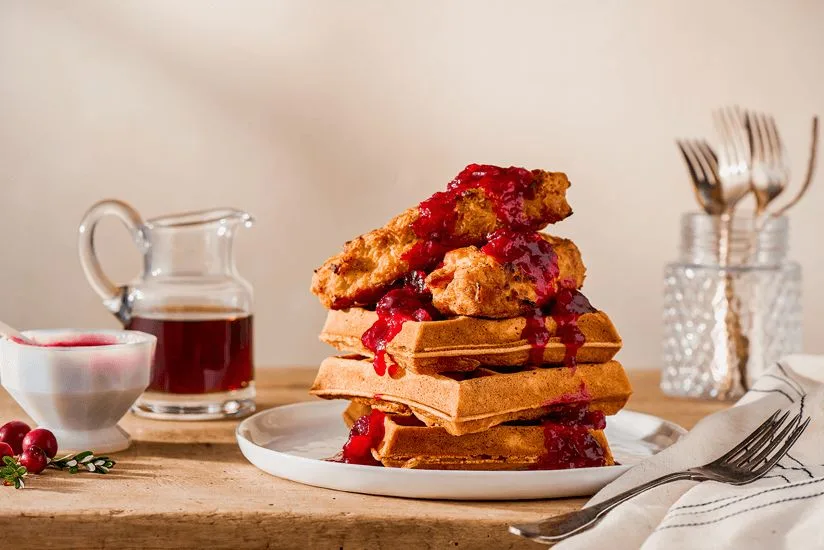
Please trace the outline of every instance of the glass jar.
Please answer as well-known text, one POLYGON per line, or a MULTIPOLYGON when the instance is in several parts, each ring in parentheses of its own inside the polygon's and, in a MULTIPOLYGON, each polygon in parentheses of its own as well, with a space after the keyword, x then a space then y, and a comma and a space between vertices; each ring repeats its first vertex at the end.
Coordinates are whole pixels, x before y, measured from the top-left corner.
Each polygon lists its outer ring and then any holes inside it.
POLYGON ((132 408, 136 414, 157 419, 193 420, 215 419, 245 415, 253 411, 255 394, 253 361, 252 288, 236 271, 232 250, 238 227, 250 227, 253 219, 247 212, 226 208, 162 216, 144 221, 132 207, 120 201, 108 200, 96 204, 87 213, 79 228, 79 247, 81 264, 92 287, 100 296, 105 307, 113 313, 126 329, 142 331, 158 337, 149 387, 132 408), (115 216, 128 228, 144 260, 143 272, 129 284, 119 286, 108 279, 102 270, 95 251, 93 230, 104 216, 115 216))
POLYGON ((721 217, 693 212, 682 217, 680 260, 665 267, 664 321, 662 390, 669 395, 716 399, 734 399, 743 394, 765 369, 785 355, 800 352, 802 347, 801 312, 801 270, 798 264, 787 259, 789 226, 787 217, 767 218, 758 232, 751 216, 737 215, 727 225, 721 217))

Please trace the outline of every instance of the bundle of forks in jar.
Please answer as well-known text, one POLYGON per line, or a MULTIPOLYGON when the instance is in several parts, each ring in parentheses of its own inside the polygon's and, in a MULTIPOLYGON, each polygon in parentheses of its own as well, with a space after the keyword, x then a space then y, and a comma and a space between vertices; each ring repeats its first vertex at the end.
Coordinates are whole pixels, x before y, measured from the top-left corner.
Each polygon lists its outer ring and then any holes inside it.
POLYGON ((672 395, 729 399, 741 395, 764 368, 783 354, 800 350, 800 298, 780 293, 791 284, 769 270, 785 259, 787 224, 784 214, 805 195, 813 178, 818 138, 818 116, 812 120, 812 143, 805 178, 790 200, 782 201, 789 186, 790 173, 786 150, 773 116, 736 107, 715 110, 712 117, 720 138, 716 151, 704 139, 676 140, 686 163, 697 200, 704 214, 686 215, 682 240, 682 265, 715 266, 714 279, 704 271, 687 269, 682 275, 668 265, 665 317, 665 365, 662 388, 672 395), (742 205, 753 203, 751 210, 742 205), (751 195, 754 201, 742 200, 751 195))

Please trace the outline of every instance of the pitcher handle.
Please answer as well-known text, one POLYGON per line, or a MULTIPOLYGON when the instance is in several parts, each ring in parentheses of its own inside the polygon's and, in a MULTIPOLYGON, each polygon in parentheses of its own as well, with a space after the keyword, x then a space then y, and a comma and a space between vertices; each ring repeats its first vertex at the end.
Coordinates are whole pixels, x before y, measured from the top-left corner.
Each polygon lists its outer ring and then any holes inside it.
POLYGON ((148 242, 145 225, 139 213, 127 203, 117 200, 104 200, 95 204, 86 212, 79 226, 78 245, 81 264, 88 281, 94 290, 102 299, 105 306, 125 325, 129 316, 127 299, 128 287, 117 285, 108 278, 102 269, 95 250, 94 239, 95 228, 101 219, 110 215, 119 219, 130 232, 139 250, 144 254, 148 248, 148 242))

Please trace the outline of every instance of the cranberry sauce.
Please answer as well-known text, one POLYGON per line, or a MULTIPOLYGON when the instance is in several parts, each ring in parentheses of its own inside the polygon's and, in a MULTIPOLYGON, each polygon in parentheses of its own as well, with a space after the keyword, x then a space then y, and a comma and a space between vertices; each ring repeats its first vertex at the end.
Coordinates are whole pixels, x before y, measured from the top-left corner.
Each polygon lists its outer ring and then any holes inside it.
POLYGON ((389 291, 378 302, 376 308, 378 319, 360 338, 365 347, 374 353, 373 365, 376 373, 382 376, 388 372, 390 376, 395 376, 397 372, 397 365, 393 364, 387 366, 387 355, 386 348, 389 343, 401 330, 404 323, 408 321, 429 321, 439 319, 439 314, 432 304, 431 295, 424 287, 423 280, 425 276, 422 272, 414 272, 406 278, 404 286, 389 291))
POLYGON ((251 316, 241 316, 229 318, 182 320, 134 316, 126 328, 151 333, 157 337, 157 345, 149 391, 179 394, 198 394, 238 390, 246 387, 253 381, 253 356, 252 347, 253 321, 251 316))
MULTIPOLYGON (((87 334, 68 338, 64 340, 41 343, 35 341, 33 345, 40 347, 56 347, 60 348, 77 347, 90 347, 114 345, 119 343, 115 337, 104 335, 87 334)), ((16 337, 12 337, 11 340, 19 344, 32 345, 28 342, 16 337)))
POLYGON ((533 282, 536 292, 536 306, 533 312, 526 316, 526 323, 521 336, 531 344, 529 364, 542 364, 544 350, 550 336, 546 328, 544 314, 542 309, 556 294, 559 272, 557 255, 551 245, 536 232, 517 232, 507 229, 501 229, 490 235, 488 243, 480 249, 485 253, 496 259, 500 264, 512 266, 533 282))
POLYGON ((595 311, 585 296, 565 282, 559 282, 558 258, 553 248, 538 232, 514 232, 503 228, 491 234, 488 242, 481 250, 496 259, 499 263, 512 266, 534 283, 536 294, 535 310, 526 316, 526 323, 521 336, 531 344, 530 364, 541 364, 544 350, 550 336, 545 323, 545 316, 551 316, 557 325, 557 335, 566 348, 564 362, 565 366, 574 366, 577 352, 586 340, 576 324, 581 314, 595 311))
POLYGON ((344 445, 341 453, 330 460, 343 463, 380 466, 382 464, 372 456, 371 450, 379 445, 384 436, 384 423, 385 413, 374 408, 370 413, 361 417, 353 424, 347 441, 344 445))
POLYGON ((586 404, 591 402, 592 396, 583 380, 581 382, 579 389, 575 391, 565 393, 543 403, 542 407, 551 407, 559 405, 580 404, 586 404))
POLYGON ((606 425, 605 414, 601 411, 591 410, 588 403, 582 403, 578 404, 569 404, 559 408, 551 412, 543 419, 545 424, 549 423, 557 425, 574 426, 583 427, 588 429, 599 430, 605 429, 606 425))
POLYGON ((596 312, 596 310, 582 293, 574 289, 562 288, 556 295, 554 303, 548 313, 557 324, 557 335, 565 347, 564 365, 575 367, 577 352, 585 344, 585 337, 578 326, 578 320, 583 314, 596 312))
POLYGON ((515 167, 505 168, 488 165, 470 164, 450 182, 445 192, 439 192, 419 204, 419 216, 412 224, 412 229, 421 240, 404 255, 403 259, 409 263, 410 269, 426 269, 439 262, 447 251, 471 244, 464 236, 456 235, 455 229, 459 218, 457 203, 462 194, 471 189, 482 189, 495 210, 499 225, 516 230, 537 230, 536 220, 530 219, 525 210, 525 201, 535 198, 535 173, 525 169, 515 167))
POLYGON ((536 306, 541 308, 555 295, 559 276, 558 257, 551 244, 544 239, 538 232, 517 232, 507 229, 501 229, 491 234, 487 243, 481 250, 502 264, 512 265, 517 269, 527 278, 533 282, 536 290, 536 306))
POLYGON ((561 288, 551 302, 543 308, 537 308, 529 314, 525 315, 526 323, 521 335, 531 345, 530 356, 530 364, 540 364, 543 358, 544 350, 550 338, 545 322, 547 316, 551 317, 556 323, 556 335, 565 348, 564 366, 575 367, 578 350, 585 344, 585 337, 578 326, 578 320, 581 315, 597 311, 590 303, 586 297, 576 289, 561 288))
POLYGON ((539 308, 537 308, 525 316, 526 323, 520 337, 524 339, 530 344, 530 350, 528 364, 537 366, 543 363, 544 352, 545 348, 549 341, 550 337, 549 331, 546 328, 545 317, 543 311, 539 308))
POLYGON ((545 453, 538 459, 537 469, 561 469, 606 466, 605 451, 588 430, 603 430, 606 425, 604 413, 597 411, 591 411, 585 406, 567 406, 562 409, 547 416, 543 421, 545 453))

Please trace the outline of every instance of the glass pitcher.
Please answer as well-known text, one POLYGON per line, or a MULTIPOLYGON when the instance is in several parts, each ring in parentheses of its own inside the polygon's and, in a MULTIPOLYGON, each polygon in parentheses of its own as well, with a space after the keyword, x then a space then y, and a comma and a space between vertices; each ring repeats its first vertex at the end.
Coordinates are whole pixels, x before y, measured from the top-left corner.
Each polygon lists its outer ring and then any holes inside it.
POLYGON ((169 215, 144 221, 136 210, 122 201, 106 200, 93 205, 84 217, 79 228, 79 251, 82 267, 91 286, 101 297, 106 308, 118 318, 125 328, 150 333, 158 338, 150 386, 133 407, 135 414, 157 419, 200 420, 241 416, 254 411, 252 303, 252 287, 236 271, 232 250, 233 239, 238 227, 251 227, 254 218, 246 212, 225 208, 169 215), (114 216, 126 226, 143 256, 143 273, 127 285, 119 286, 108 279, 101 267, 95 251, 94 231, 98 222, 105 216, 114 216))

